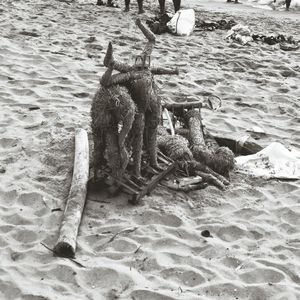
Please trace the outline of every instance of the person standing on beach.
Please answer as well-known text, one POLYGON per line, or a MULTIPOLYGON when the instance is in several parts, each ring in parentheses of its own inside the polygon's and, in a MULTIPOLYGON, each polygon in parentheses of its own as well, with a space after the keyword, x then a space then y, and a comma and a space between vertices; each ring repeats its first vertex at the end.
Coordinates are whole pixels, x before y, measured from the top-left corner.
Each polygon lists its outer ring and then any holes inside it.
MULTIPOLYGON (((143 0, 137 0, 138 6, 138 13, 140 14, 144 13, 143 4, 143 0)), ((128 12, 129 10, 130 0, 125 0, 125 12, 128 12)))
MULTIPOLYGON (((159 0, 160 10, 160 14, 161 16, 165 14, 165 0, 159 0)), ((173 2, 175 13, 180 9, 181 4, 181 0, 173 0, 173 2)))
MULTIPOLYGON (((287 0, 285 1, 286 7, 287 12, 288 11, 290 7, 291 1, 292 0, 287 0)), ((274 3, 276 3, 276 0, 274 0, 274 3)))
POLYGON ((286 5, 286 9, 288 12, 291 2, 291 0, 287 0, 285 1, 286 5))
MULTIPOLYGON (((160 10, 160 15, 164 15, 165 13, 165 0, 159 0, 160 10)), ((173 0, 173 3, 175 12, 176 12, 180 9, 181 1, 182 0, 173 0)), ((138 8, 139 10, 138 12, 139 14, 144 13, 143 4, 143 0, 137 0, 138 4, 138 8)), ((128 12, 129 10, 130 0, 125 0, 125 12, 128 12)))

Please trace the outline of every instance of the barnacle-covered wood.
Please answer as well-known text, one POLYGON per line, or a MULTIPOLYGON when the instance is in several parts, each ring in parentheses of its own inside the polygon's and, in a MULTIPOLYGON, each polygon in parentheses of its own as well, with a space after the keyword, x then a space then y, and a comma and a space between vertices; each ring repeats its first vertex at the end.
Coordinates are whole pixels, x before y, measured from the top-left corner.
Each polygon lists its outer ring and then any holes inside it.
MULTIPOLYGON (((120 74, 112 75, 113 69, 113 61, 111 61, 106 71, 100 81, 100 87, 96 93, 92 103, 91 112, 92 124, 91 122, 94 144, 94 176, 96 180, 98 170, 107 165, 110 167, 112 174, 116 177, 122 177, 129 161, 129 155, 126 149, 125 144, 126 139, 131 129, 136 113, 136 106, 129 93, 126 87, 119 85, 123 83, 139 78, 143 76, 142 72, 134 71, 120 74), (119 126, 123 127, 119 133, 119 126), (106 155, 109 159, 105 159, 106 155)), ((110 44, 107 51, 112 57, 112 45, 110 44)))
POLYGON ((75 134, 75 150, 73 174, 71 186, 63 216, 60 232, 57 242, 54 248, 54 253, 59 256, 73 258, 75 255, 77 234, 81 220, 86 198, 87 188, 87 184, 89 176, 89 145, 87 132, 83 129, 76 129, 75 134))
POLYGON ((206 145, 203 132, 203 128, 200 111, 196 110, 188 110, 185 116, 186 121, 190 131, 189 138, 190 136, 191 147, 194 159, 202 163, 210 168, 217 173, 225 176, 229 176, 229 171, 234 168, 234 154, 229 148, 225 147, 220 147, 215 151, 209 149, 206 145))
POLYGON ((154 81, 153 75, 172 74, 178 74, 178 70, 159 67, 151 69, 149 65, 145 62, 149 60, 155 44, 156 37, 149 29, 145 27, 139 19, 137 19, 136 24, 146 38, 147 42, 139 58, 143 61, 142 64, 136 64, 132 66, 115 60, 112 51, 108 51, 104 59, 104 65, 107 66, 112 62, 114 66, 113 68, 121 73, 138 71, 143 72, 143 77, 135 80, 127 81, 126 86, 131 96, 137 107, 137 111, 133 125, 131 134, 132 148, 132 153, 135 175, 139 177, 141 169, 141 161, 143 140, 149 155, 150 165, 153 167, 158 167, 157 158, 157 128, 160 122, 161 114, 161 101, 157 94, 157 88, 154 81))
POLYGON ((191 151, 189 148, 189 144, 188 140, 181 136, 176 134, 172 136, 168 133, 166 128, 162 126, 158 126, 158 132, 157 145, 161 151, 173 160, 176 161, 189 161, 193 159, 193 156, 191 151))
POLYGON ((117 86, 112 86, 108 88, 101 87, 97 92, 92 103, 91 114, 92 121, 91 125, 92 129, 94 144, 94 175, 97 176, 97 171, 102 167, 108 163, 112 170, 113 176, 121 176, 126 167, 128 160, 128 155, 124 143, 133 123, 136 109, 135 105, 125 87, 117 86), (105 155, 107 148, 110 153, 109 158, 106 162, 105 155), (119 135, 118 131, 118 127, 122 122, 122 129, 119 135))
POLYGON ((147 39, 148 41, 146 44, 144 49, 142 53, 145 56, 150 56, 152 52, 155 45, 156 39, 155 34, 153 33, 147 28, 143 25, 140 19, 137 19, 136 22, 136 24, 142 32, 147 39))
POLYGON ((151 68, 151 73, 154 75, 178 75, 179 73, 179 72, 178 68, 172 69, 174 68, 153 67, 155 68, 151 68))
POLYGON ((158 146, 160 150, 171 158, 178 163, 179 168, 180 168, 190 175, 200 175, 204 181, 216 186, 221 189, 225 189, 225 185, 229 184, 228 180, 221 175, 217 173, 212 170, 207 166, 202 163, 195 160, 191 151, 189 147, 189 141, 182 136, 176 134, 173 136, 169 135, 165 127, 159 126, 158 129, 158 146))

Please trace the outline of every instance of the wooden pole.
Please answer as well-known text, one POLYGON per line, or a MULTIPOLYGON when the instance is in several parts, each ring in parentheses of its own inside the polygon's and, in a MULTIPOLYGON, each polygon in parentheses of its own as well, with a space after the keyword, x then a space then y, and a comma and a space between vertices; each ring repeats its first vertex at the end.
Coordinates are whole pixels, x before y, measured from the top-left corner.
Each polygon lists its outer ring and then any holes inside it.
POLYGON ((89 177, 89 146, 87 132, 83 129, 76 129, 75 134, 75 151, 73 175, 71 186, 66 205, 59 236, 57 243, 54 248, 54 252, 57 256, 73 258, 75 256, 76 242, 79 227, 81 220, 86 198, 88 177, 89 177))
POLYGON ((187 109, 202 108, 202 102, 200 101, 195 101, 189 102, 185 101, 187 102, 183 102, 177 103, 179 102, 169 103, 165 103, 163 106, 169 110, 178 109, 187 109))

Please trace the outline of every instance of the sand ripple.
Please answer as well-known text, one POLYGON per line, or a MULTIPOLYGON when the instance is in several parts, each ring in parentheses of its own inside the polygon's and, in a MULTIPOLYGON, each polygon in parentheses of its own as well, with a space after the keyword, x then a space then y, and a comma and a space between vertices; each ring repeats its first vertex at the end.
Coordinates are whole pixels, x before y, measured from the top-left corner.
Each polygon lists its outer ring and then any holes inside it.
MULTIPOLYGON (((0 249, 1 253, 0 274, 0 299, 40 300, 45 299, 141 299, 145 300, 190 299, 298 299, 300 295, 299 182, 261 181, 233 174, 231 187, 224 193, 212 187, 186 195, 181 193, 175 194, 160 187, 138 207, 129 206, 124 195, 112 198, 105 192, 90 191, 78 239, 77 259, 83 267, 67 259, 53 257, 45 245, 51 248, 55 244, 72 173, 74 127, 83 127, 89 131, 89 115, 91 100, 104 69, 102 61, 108 41, 113 42, 117 59, 133 62, 133 51, 142 49, 145 43, 135 26, 136 2, 132 1, 132 11, 128 14, 105 7, 96 7, 88 1, 69 4, 58 1, 16 1, 8 0, 3 2, 0 10, 1 34, 0 58, 1 62, 0 87, 0 249), (213 237, 206 238, 201 235, 202 230, 209 230, 213 237)), ((299 148, 300 142, 299 88, 300 68, 299 52, 283 52, 278 47, 259 44, 243 46, 225 41, 223 31, 195 33, 189 37, 157 36, 157 46, 153 53, 153 65, 176 66, 180 69, 180 76, 157 77, 161 97, 166 100, 183 99, 187 94, 205 100, 210 92, 222 98, 222 108, 215 112, 203 111, 205 124, 209 130, 220 134, 243 133, 248 127, 259 126, 267 133, 260 139, 263 145, 276 141, 299 148)), ((211 2, 194 0, 183 4, 196 7, 198 18, 233 18, 249 25, 257 32, 291 34, 300 39, 300 23, 295 18, 269 12, 252 11, 232 5, 229 12, 225 3, 220 2, 214 7, 218 12, 214 14, 202 6, 212 9, 211 2)), ((144 1, 148 16, 152 15, 156 7, 154 2, 144 1)))

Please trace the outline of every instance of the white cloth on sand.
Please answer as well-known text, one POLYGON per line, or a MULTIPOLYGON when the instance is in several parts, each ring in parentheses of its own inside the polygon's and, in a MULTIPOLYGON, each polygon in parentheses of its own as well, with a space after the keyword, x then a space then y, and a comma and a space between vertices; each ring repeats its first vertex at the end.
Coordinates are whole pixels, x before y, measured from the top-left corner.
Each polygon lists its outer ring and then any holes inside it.
POLYGON ((193 32, 195 24, 195 11, 192 9, 187 9, 185 10, 181 10, 177 11, 175 15, 172 18, 167 24, 168 29, 174 34, 179 35, 189 35, 193 32))
POLYGON ((225 38, 225 39, 229 39, 230 38, 237 41, 243 45, 245 45, 253 40, 251 35, 251 31, 249 27, 239 24, 237 24, 229 30, 225 38))
POLYGON ((295 150, 291 151, 289 150, 280 143, 274 142, 262 150, 255 154, 246 156, 241 156, 236 158, 236 163, 238 171, 249 174, 255 177, 263 177, 268 179, 272 178, 285 179, 300 179, 300 152, 295 150))

